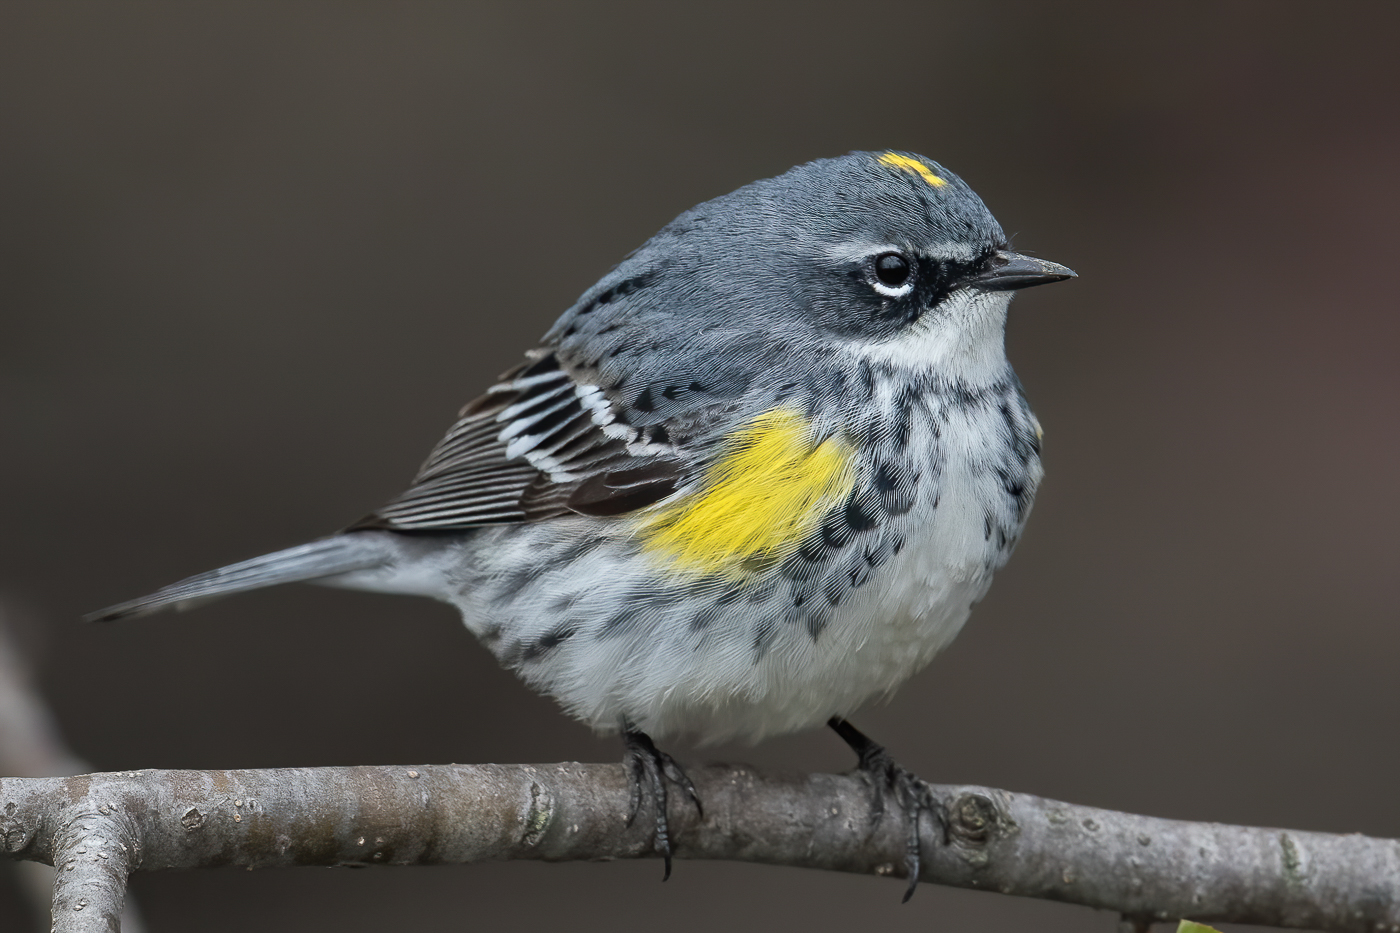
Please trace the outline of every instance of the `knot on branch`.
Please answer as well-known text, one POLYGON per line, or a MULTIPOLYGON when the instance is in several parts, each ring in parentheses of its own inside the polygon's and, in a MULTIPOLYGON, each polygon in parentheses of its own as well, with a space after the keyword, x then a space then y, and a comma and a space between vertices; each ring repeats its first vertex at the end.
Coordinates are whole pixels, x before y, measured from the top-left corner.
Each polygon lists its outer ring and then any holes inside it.
POLYGON ((1010 835, 1015 831, 1016 825, 1008 812, 987 795, 974 792, 965 792, 956 797, 948 809, 948 830, 951 837, 969 846, 982 846, 993 840, 1010 835))
POLYGON ((17 854, 24 851, 34 839, 34 828, 26 828, 15 816, 17 805, 13 802, 7 802, 0 817, 0 851, 11 854, 17 854))

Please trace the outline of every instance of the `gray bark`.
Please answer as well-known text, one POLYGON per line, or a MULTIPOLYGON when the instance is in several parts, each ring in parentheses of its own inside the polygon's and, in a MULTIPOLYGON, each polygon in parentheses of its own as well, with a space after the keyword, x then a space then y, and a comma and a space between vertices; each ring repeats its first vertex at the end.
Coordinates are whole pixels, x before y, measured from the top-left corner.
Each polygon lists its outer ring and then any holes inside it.
MULTIPOLYGON (((60 778, 0 778, 0 841, 5 855, 55 865, 54 928, 59 933, 116 930, 128 872, 220 866, 264 868, 304 865, 451 864, 523 858, 553 861, 653 856, 647 815, 627 824, 628 793, 621 765, 549 765, 471 765, 224 771, 139 771, 60 778)), ((1181 918, 1339 931, 1400 931, 1400 841, 1167 820, 1102 810, 980 787, 932 786, 949 813, 948 838, 931 818, 922 827, 923 881, 1075 903, 1120 912, 1127 930, 1181 918)), ((681 801, 669 813, 678 858, 735 860, 891 876, 903 875, 904 832, 894 818, 877 818, 871 789, 860 776, 762 774, 743 766, 713 765, 689 771, 705 806, 705 819, 681 801)))
MULTIPOLYGON (((15 642, 12 629, 17 612, 12 605, 0 599, 0 774, 19 775, 70 775, 85 772, 89 766, 69 750, 47 706, 31 681, 29 666, 24 655, 15 642)), ((18 872, 18 886, 36 919, 50 910, 54 881, 52 870, 35 862, 18 862, 13 866, 18 872)), ((128 902, 123 917, 125 933, 141 933, 145 928, 133 903, 128 902)), ((5 832, 4 817, 0 815, 0 833, 5 832)))

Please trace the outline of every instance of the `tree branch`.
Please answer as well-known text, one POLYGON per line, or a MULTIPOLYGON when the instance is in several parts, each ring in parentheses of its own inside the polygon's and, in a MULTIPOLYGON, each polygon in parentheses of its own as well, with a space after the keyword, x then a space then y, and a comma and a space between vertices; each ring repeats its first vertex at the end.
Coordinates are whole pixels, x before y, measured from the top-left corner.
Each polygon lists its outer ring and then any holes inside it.
MULTIPOLYGON (((522 858, 552 861, 650 857, 649 818, 626 824, 628 795, 621 765, 470 765, 222 771, 138 771, 71 778, 0 778, 0 846, 8 857, 48 862, 59 869, 54 901, 55 933, 116 930, 127 872, 233 865, 250 869, 301 865, 450 864, 522 858)), ((933 786, 950 813, 948 839, 932 821, 923 827, 924 881, 1073 903, 1120 912, 1137 929, 1154 920, 1192 919, 1343 931, 1400 931, 1400 841, 1177 821, 1102 810, 980 787, 933 786)), ((859 776, 765 775, 745 766, 711 765, 689 770, 705 806, 705 819, 678 802, 670 814, 679 858, 734 860, 880 875, 901 875, 904 836, 894 819, 875 819, 870 788, 859 776)))
MULTIPOLYGON (((32 682, 30 668, 14 637, 13 624, 18 613, 10 603, 0 599, 0 773, 26 775, 70 775, 84 772, 90 767, 69 750, 44 700, 32 682)), ((19 872, 19 886, 37 921, 50 908, 55 881, 53 871, 33 862, 21 862, 14 865, 19 872)), ((138 933, 145 928, 133 903, 127 902, 123 918, 127 933, 138 933)), ((0 837, 8 829, 0 814, 0 837)), ((125 874, 121 874, 120 885, 125 886, 125 874)))

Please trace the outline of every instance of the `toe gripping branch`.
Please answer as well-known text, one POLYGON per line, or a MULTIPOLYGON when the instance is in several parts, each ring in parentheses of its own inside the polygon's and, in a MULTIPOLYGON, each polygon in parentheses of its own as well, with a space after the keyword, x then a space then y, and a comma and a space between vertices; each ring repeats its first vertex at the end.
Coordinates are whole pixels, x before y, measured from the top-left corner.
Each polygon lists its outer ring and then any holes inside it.
POLYGON ((906 841, 905 866, 908 885, 902 901, 907 902, 916 890, 920 878, 922 858, 919 829, 922 815, 928 813, 939 823, 944 845, 949 843, 949 821, 945 805, 932 792, 925 782, 893 760, 885 748, 872 740, 844 719, 833 717, 828 724, 858 756, 858 768, 864 774, 872 789, 872 825, 877 824, 885 815, 887 799, 892 799, 903 817, 907 834, 906 841))
POLYGON ((703 820, 703 808, 692 781, 670 755, 657 749, 650 737, 639 731, 627 729, 622 732, 626 750, 624 763, 627 768, 630 792, 629 814, 626 825, 631 827, 640 812, 644 796, 649 794, 655 807, 655 849, 664 859, 664 881, 671 876, 673 848, 668 820, 668 797, 667 782, 674 784, 695 807, 699 815, 703 820))

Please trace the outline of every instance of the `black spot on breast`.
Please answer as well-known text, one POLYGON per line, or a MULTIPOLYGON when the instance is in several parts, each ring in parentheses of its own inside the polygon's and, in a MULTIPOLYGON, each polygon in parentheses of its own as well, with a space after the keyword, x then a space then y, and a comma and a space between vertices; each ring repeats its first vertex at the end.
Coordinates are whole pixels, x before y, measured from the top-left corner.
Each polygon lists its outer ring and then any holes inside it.
POLYGON ((1013 400, 1008 398, 1003 400, 999 408, 1008 437, 1011 442, 1011 449, 1019 464, 1023 469, 1028 466, 1032 458, 1040 454, 1040 442, 1031 426, 1032 418, 1023 400, 1018 399, 1020 405, 1013 408, 1013 400))
POLYGON ((791 586, 791 606, 802 608, 818 591, 817 580, 809 578, 794 581, 791 586))
POLYGON ((1019 432, 1016 420, 1011 409, 1009 401, 1004 399, 999 406, 999 412, 1004 422, 1006 433, 1008 438, 1015 438, 1019 432))
POLYGON ((807 580, 821 573, 827 552, 826 547, 819 538, 811 539, 795 554, 786 559, 779 568, 784 579, 795 580, 807 580))
POLYGON ((943 388, 946 399, 956 408, 964 409, 986 405, 991 398, 1003 396, 1007 392, 1008 384, 1004 381, 999 381, 988 386, 973 387, 964 380, 949 380, 943 388))
POLYGON ((630 605, 615 612, 607 618, 598 631, 598 637, 605 637, 623 634, 631 629, 642 615, 641 606, 630 605))
POLYGON ((998 468, 997 473, 1005 491, 1014 501, 1018 519, 1024 517, 1025 512, 1030 503, 1030 493, 1025 484, 1026 477, 1024 473, 1014 472, 1005 468, 998 468))
POLYGON ((904 537, 897 532, 891 531, 883 535, 876 541, 866 547, 864 551, 864 562, 872 570, 878 568, 901 550, 904 545, 904 537))
POLYGON ((858 375, 860 386, 866 398, 873 396, 875 389, 875 378, 873 370, 868 361, 862 360, 860 364, 858 375))
MULTIPOLYGON (((799 564, 817 565, 826 559, 826 546, 821 536, 817 535, 808 537, 793 556, 790 563, 799 564)), ((807 575, 807 571, 798 570, 794 575, 801 576, 807 575)))
POLYGON ((844 576, 836 573, 828 576, 823 587, 823 592, 829 605, 833 607, 837 606, 848 591, 844 576))
POLYGON ((820 529, 821 542, 825 549, 829 551, 838 550, 846 545, 853 537, 853 532, 850 525, 846 523, 843 516, 828 517, 820 529))
POLYGON ((848 385, 850 378, 843 370, 837 369, 818 370, 813 373, 807 384, 809 394, 819 398, 845 397, 849 395, 848 385))
POLYGON ((855 533, 866 532, 877 525, 877 517, 860 496, 852 495, 848 500, 842 515, 845 526, 855 533))
POLYGON ((717 604, 711 604, 700 610, 691 617, 688 628, 693 632, 702 631, 718 620, 721 614, 721 607, 717 604))
POLYGON ((634 631, 639 624, 645 623, 655 625, 676 602, 676 591, 671 587, 652 582, 631 587, 618 599, 620 607, 611 614, 597 631, 598 637, 614 636, 634 631))
POLYGON ((914 473, 904 464, 885 460, 878 466, 873 479, 878 503, 886 514, 896 516, 907 513, 913 507, 917 486, 918 474, 914 473))
POLYGON ((720 592, 716 599, 716 605, 721 607, 731 605, 740 601, 744 595, 745 589, 742 585, 735 583, 728 586, 720 592))
POLYGON ((558 567, 565 567, 570 565, 585 554, 599 547, 603 541, 603 537, 596 535, 582 535, 564 547, 541 554, 536 562, 537 567, 543 568, 539 572, 558 567))
POLYGON ((900 392, 895 402, 895 407, 890 426, 890 435, 891 439, 898 449, 903 450, 907 448, 912 431, 912 425, 913 407, 918 397, 911 388, 906 388, 900 392))
POLYGON ((803 630, 814 642, 818 638, 828 622, 827 611, 825 605, 806 605, 804 606, 789 606, 781 613, 781 621, 784 628, 803 630))
POLYGON ((519 658, 520 663, 526 663, 538 660, 568 639, 576 634, 578 629, 576 624, 565 623, 536 638, 524 643, 520 649, 519 658))
POLYGON ((542 560, 520 567, 501 576, 497 588, 492 596, 492 601, 498 604, 507 605, 513 603, 518 597, 521 591, 530 586, 554 566, 551 562, 542 560))
POLYGON ((643 412, 652 412, 655 408, 655 404, 651 388, 647 387, 640 392, 633 403, 634 407, 643 412))
POLYGON ((757 662, 765 656, 777 634, 777 622, 772 616, 764 616, 757 621, 752 631, 752 646, 753 662, 757 662))
POLYGON ((867 560, 861 560, 856 562, 848 568, 847 577, 851 588, 857 588, 864 584, 870 577, 871 565, 867 560))

